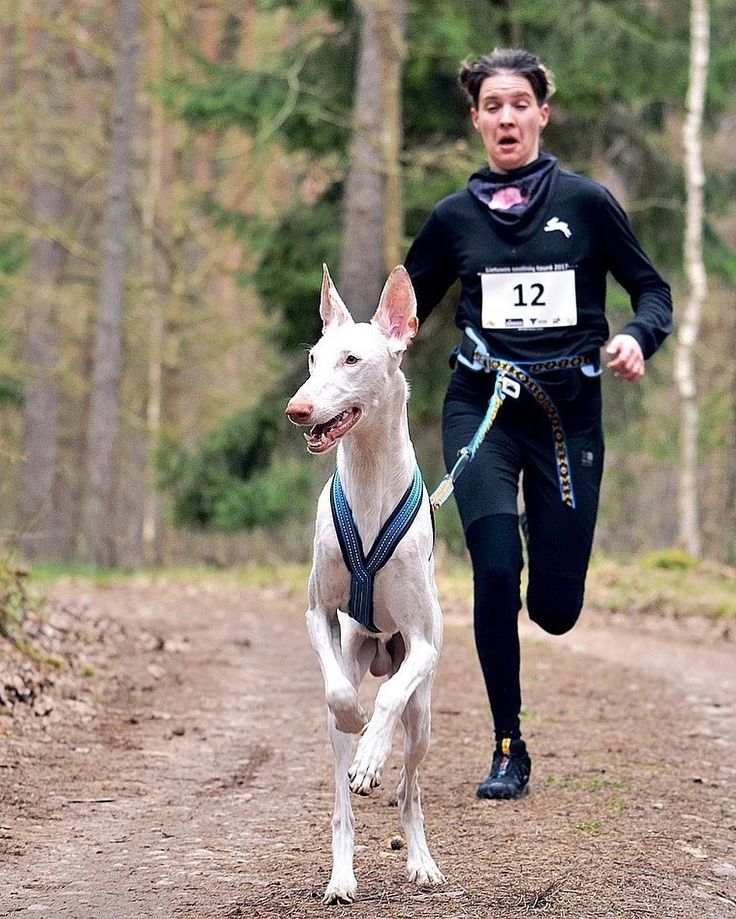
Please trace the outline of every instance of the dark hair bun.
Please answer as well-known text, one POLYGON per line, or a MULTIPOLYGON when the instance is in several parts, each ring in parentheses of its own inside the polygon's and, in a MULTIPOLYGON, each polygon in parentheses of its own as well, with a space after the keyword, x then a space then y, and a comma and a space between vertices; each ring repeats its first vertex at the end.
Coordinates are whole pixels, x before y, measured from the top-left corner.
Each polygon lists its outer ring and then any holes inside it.
POLYGON ((549 101, 555 90, 553 74, 541 61, 537 56, 524 49, 498 49, 471 62, 464 62, 459 73, 459 80, 473 105, 477 106, 481 86, 485 79, 500 72, 510 72, 518 74, 529 81, 539 106, 549 101))

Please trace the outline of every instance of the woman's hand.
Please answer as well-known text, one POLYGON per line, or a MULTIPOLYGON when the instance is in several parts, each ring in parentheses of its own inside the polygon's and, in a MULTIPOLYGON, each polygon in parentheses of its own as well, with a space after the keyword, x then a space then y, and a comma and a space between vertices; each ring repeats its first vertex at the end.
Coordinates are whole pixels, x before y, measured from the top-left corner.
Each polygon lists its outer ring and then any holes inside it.
POLYGON ((617 334, 609 343, 606 348, 606 353, 613 356, 612 360, 608 362, 607 367, 615 371, 615 376, 631 382, 639 381, 645 372, 645 362, 640 345, 633 336, 625 334, 617 334))

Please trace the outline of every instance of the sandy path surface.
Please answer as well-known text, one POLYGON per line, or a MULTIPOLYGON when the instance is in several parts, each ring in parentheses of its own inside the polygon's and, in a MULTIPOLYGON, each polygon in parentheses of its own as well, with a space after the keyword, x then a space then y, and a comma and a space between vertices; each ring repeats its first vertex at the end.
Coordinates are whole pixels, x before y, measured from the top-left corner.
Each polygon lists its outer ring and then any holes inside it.
MULTIPOLYGON (((80 606, 79 616, 119 623, 123 632, 98 654, 96 669, 74 689, 57 692, 50 715, 2 720, 0 739, 0 916, 106 919, 328 915, 320 900, 328 875, 332 779, 319 671, 304 632, 302 600, 285 591, 245 589, 217 578, 207 582, 126 584, 105 588, 58 584, 57 599, 80 606)), ((531 625, 523 625, 525 732, 533 758, 533 792, 520 802, 495 804, 474 799, 474 788, 488 766, 488 717, 465 608, 445 599, 448 625, 433 701, 433 744, 421 775, 429 844, 448 881, 444 887, 425 891, 405 881, 404 851, 391 849, 390 839, 402 830, 391 800, 399 772, 400 736, 381 787, 373 798, 355 800, 359 892, 351 913, 361 917, 506 917, 537 915, 590 918, 736 919, 736 647, 687 634, 638 628, 627 616, 614 623, 590 613, 571 635, 552 641, 531 625)), ((368 702, 376 690, 373 680, 364 692, 368 702)))

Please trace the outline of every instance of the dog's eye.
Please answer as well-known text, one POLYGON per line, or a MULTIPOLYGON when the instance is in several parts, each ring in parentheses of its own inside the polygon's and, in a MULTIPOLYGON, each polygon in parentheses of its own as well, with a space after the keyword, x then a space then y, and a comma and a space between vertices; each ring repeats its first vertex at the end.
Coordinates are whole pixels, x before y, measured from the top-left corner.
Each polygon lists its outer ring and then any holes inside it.
POLYGON ((359 359, 358 357, 352 354, 349 354, 346 358, 346 364, 348 364, 352 365, 358 363, 359 359))

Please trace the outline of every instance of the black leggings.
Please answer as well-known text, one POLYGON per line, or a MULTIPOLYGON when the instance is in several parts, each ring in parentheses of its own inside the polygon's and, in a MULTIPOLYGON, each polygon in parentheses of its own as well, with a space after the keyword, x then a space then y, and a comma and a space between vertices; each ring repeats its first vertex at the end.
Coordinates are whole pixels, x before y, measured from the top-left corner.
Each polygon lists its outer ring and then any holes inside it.
MULTIPOLYGON (((455 493, 473 566, 475 638, 497 736, 520 736, 520 701, 518 615, 521 605, 520 582, 523 560, 517 508, 518 481, 521 473, 528 528, 529 579, 526 600, 529 617, 551 634, 561 634, 571 629, 580 615, 596 517, 603 462, 603 441, 600 420, 600 381, 586 378, 575 382, 574 400, 557 402, 563 420, 577 506, 571 510, 561 500, 554 457, 552 436, 548 418, 525 392, 518 400, 507 400, 475 458, 457 481, 455 493)), ((493 380, 456 372, 445 402, 443 429, 445 460, 449 468, 460 448, 469 442, 483 415, 493 380)))

